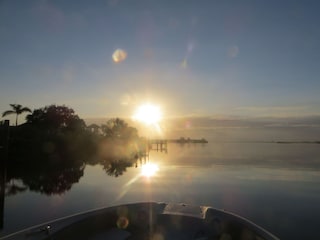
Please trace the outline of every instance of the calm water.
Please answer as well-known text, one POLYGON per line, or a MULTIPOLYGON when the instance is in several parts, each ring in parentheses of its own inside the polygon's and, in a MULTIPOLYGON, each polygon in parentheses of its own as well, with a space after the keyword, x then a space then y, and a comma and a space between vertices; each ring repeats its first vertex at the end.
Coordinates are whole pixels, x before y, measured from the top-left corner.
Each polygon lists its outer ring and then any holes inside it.
MULTIPOLYGON (((212 142, 204 145, 187 145, 169 144, 167 153, 152 151, 147 162, 157 164, 159 169, 154 176, 148 178, 141 175, 142 166, 145 162, 138 162, 136 166, 128 167, 124 173, 117 177, 108 175, 100 165, 86 166, 77 178, 70 182, 71 189, 60 194, 45 194, 35 191, 27 190, 6 196, 4 207, 4 227, 2 231, 2 235, 52 219, 99 207, 139 201, 150 201, 181 202, 193 204, 209 205, 235 212, 261 225, 282 239, 320 239, 320 233, 318 229, 320 214, 320 144, 287 144, 265 143, 219 143, 212 142)), ((22 186, 20 180, 13 180, 10 184, 22 186)))

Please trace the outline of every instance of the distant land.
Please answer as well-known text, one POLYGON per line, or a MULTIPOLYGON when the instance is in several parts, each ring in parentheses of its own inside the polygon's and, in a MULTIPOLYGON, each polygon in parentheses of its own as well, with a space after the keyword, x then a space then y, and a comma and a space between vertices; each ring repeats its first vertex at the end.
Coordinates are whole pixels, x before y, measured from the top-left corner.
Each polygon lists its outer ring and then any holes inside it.
POLYGON ((194 139, 181 137, 178 139, 170 139, 166 140, 169 142, 178 143, 208 143, 208 141, 207 140, 203 138, 199 139, 194 139))
POLYGON ((320 141, 275 141, 275 143, 282 144, 320 144, 320 141))

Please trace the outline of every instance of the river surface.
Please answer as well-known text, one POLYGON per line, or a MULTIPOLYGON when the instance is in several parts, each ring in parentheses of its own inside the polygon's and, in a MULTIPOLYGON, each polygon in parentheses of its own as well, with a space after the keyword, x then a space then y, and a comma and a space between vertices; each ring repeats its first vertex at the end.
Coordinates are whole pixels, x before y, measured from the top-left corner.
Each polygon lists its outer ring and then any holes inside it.
POLYGON ((208 205, 234 212, 247 218, 262 226, 282 239, 320 239, 320 232, 318 228, 320 216, 320 144, 294 144, 235 142, 210 142, 206 144, 178 144, 170 143, 166 152, 151 151, 149 157, 134 164, 118 174, 107 174, 106 170, 100 165, 85 165, 80 175, 72 181, 69 188, 55 192, 32 190, 23 187, 22 181, 18 179, 12 180, 7 184, 19 186, 22 191, 13 191, 5 197, 2 235, 46 221, 99 207, 142 201, 180 202, 192 204, 208 205), (143 165, 148 164, 153 164, 155 174, 149 177, 142 174, 143 165))

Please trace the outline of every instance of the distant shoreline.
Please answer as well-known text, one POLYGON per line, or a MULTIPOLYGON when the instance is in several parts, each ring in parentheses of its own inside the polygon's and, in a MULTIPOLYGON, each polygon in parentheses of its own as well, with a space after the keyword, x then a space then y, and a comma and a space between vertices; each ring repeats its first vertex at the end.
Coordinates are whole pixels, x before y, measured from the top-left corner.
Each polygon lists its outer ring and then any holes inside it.
POLYGON ((153 144, 158 144, 175 143, 209 143, 207 142, 209 141, 204 138, 199 139, 195 139, 180 137, 182 138, 174 139, 149 139, 148 141, 153 144))
POLYGON ((182 137, 178 139, 170 139, 166 140, 169 142, 176 143, 208 143, 208 140, 204 139, 205 138, 200 139, 196 139, 184 138, 182 137))
POLYGON ((211 141, 214 143, 253 143, 270 144, 320 144, 320 141, 211 141))
POLYGON ((320 144, 320 141, 275 141, 275 143, 282 144, 320 144))

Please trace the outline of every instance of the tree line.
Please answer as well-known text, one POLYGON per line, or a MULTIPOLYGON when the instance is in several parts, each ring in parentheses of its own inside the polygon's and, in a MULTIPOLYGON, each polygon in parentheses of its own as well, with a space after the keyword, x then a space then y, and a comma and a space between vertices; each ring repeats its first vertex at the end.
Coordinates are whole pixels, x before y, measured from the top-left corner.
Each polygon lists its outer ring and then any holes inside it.
POLYGON ((16 126, 10 128, 10 139, 9 148, 11 156, 20 155, 31 154, 32 156, 37 155, 55 159, 54 161, 60 162, 64 159, 86 159, 85 161, 97 162, 96 158, 109 160, 116 158, 123 158, 138 157, 144 149, 144 139, 140 137, 136 128, 130 126, 123 120, 119 118, 115 118, 109 119, 106 123, 99 126, 95 124, 87 126, 84 120, 79 117, 72 108, 62 105, 50 105, 40 108, 32 110, 19 104, 10 104, 12 109, 3 112, 2 116, 4 117, 10 114, 16 114, 16 126), (18 116, 25 112, 29 113, 26 117, 26 122, 22 124, 18 125, 18 116))

